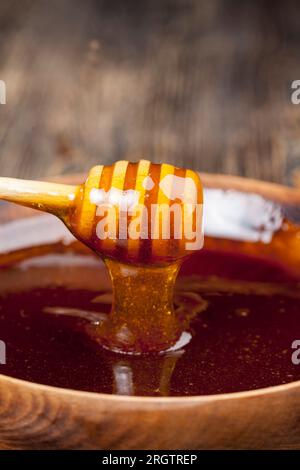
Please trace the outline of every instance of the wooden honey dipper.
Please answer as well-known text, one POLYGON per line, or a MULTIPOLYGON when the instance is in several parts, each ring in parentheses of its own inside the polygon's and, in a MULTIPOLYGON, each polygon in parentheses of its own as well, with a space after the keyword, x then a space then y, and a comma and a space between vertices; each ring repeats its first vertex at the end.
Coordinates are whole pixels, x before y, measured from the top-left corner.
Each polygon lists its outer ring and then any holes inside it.
POLYGON ((114 301, 112 311, 107 320, 97 328, 95 336, 103 346, 121 352, 137 353, 162 351, 172 347, 181 335, 183 328, 173 309, 173 288, 182 259, 203 246, 202 225, 202 211, 203 195, 202 186, 198 175, 195 171, 178 168, 167 164, 155 164, 145 160, 135 163, 120 161, 110 166, 96 166, 91 169, 84 185, 77 186, 4 178, 0 178, 0 199, 6 200, 54 214, 59 217, 76 237, 103 258, 109 269, 113 284, 114 301))

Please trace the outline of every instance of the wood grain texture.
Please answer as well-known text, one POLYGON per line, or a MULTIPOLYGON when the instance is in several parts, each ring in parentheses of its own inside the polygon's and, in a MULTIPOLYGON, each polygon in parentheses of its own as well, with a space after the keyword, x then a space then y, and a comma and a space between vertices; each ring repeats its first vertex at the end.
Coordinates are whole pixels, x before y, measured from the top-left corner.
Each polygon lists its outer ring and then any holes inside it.
POLYGON ((294 384, 273 388, 274 392, 266 391, 235 394, 235 396, 222 396, 164 399, 114 397, 106 395, 67 391, 28 383, 2 376, 0 382, 0 449, 126 449, 300 449, 299 418, 299 385, 294 384))
POLYGON ((147 158, 156 162, 167 162, 204 171, 233 174, 292 184, 295 180, 299 181, 297 170, 300 162, 300 107, 291 104, 291 82, 300 78, 300 14, 300 2, 289 0, 285 1, 181 0, 85 0, 54 0, 50 3, 45 0, 0 1, 0 78, 7 83, 7 105, 0 105, 0 172, 2 176, 34 178, 87 170, 96 163, 108 164, 121 158, 136 160, 147 158))
MULTIPOLYGON (((0 449, 188 449, 300 449, 300 382, 241 393, 176 398, 142 397, 129 397, 80 392, 35 384, 0 375, 0 449)), ((282 203, 285 208, 288 203, 291 208, 300 206, 300 192, 295 190, 271 184, 221 176, 202 175, 205 187, 229 188, 259 194, 282 203)), ((18 218, 32 212, 32 209, 10 205, 0 209, 0 220, 11 217, 18 218)), ((67 181, 73 184, 82 181, 82 175, 67 181)), ((294 242, 299 246, 299 239, 295 232, 294 242)), ((281 245, 281 251, 285 254, 286 246, 281 245)), ((297 246, 293 253, 299 253, 297 246)))

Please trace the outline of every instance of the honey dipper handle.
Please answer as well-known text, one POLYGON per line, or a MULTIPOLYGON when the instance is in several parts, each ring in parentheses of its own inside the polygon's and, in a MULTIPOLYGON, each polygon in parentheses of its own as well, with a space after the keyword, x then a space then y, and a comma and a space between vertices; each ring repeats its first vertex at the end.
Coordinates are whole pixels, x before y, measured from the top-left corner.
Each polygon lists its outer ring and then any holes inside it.
POLYGON ((53 183, 48 182, 32 181, 19 179, 0 177, 0 199, 16 203, 43 211, 54 213, 59 216, 62 213, 68 210, 72 205, 74 201, 78 187, 76 186, 53 183))

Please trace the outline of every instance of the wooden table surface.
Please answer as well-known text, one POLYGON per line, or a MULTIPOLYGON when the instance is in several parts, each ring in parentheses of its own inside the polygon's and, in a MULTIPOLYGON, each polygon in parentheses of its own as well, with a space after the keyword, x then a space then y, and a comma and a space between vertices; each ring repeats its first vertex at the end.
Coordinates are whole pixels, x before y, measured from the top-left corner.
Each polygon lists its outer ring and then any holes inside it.
POLYGON ((148 158, 154 161, 166 161, 205 171, 234 174, 291 184, 299 181, 297 168, 300 164, 300 106, 291 104, 291 82, 300 78, 300 1, 174 0, 25 0, 0 0, 0 79, 5 81, 7 89, 7 105, 0 105, 0 175, 32 178, 84 171, 94 164, 112 162, 118 159, 133 159, 148 158))

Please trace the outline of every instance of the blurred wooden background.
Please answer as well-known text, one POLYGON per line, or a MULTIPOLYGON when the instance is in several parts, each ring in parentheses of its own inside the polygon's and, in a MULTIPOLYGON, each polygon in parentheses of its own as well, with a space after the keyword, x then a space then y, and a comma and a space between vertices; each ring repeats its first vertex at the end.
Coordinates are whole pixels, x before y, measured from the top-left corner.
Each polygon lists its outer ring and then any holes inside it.
POLYGON ((32 178, 83 171, 97 163, 106 163, 125 158, 135 160, 142 157, 157 161, 166 161, 210 172, 229 173, 291 184, 298 183, 298 168, 300 164, 300 106, 291 104, 291 82, 300 78, 300 1, 168 0, 0 0, 0 79, 5 80, 7 88, 7 105, 0 105, 0 175, 32 178))

